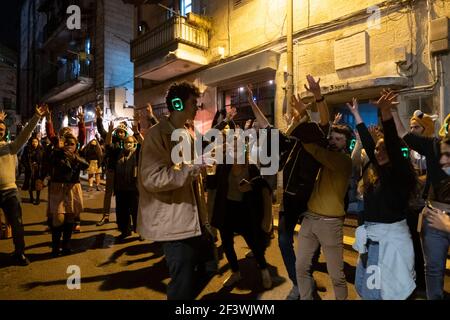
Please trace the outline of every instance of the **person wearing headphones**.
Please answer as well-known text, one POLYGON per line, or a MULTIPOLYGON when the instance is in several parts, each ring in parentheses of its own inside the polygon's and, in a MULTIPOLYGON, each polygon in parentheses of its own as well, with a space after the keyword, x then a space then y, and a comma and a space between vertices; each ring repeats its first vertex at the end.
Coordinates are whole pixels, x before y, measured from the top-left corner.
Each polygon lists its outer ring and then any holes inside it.
MULTIPOLYGON (((171 280, 167 287, 167 296, 169 300, 191 300, 196 297, 197 271, 201 256, 202 235, 206 235, 208 222, 207 208, 203 197, 200 173, 204 171, 205 165, 180 162, 176 159, 172 159, 172 150, 177 144, 171 140, 172 133, 176 132, 182 134, 193 144, 192 137, 185 127, 187 121, 194 119, 198 110, 197 99, 200 95, 199 89, 193 84, 186 82, 172 84, 167 92, 166 101, 170 114, 161 118, 158 124, 154 125, 146 132, 139 164, 138 177, 139 202, 137 231, 143 238, 161 243, 162 245, 171 280)), ((188 150, 183 150, 183 156, 188 156, 188 150)))
POLYGON ((120 241, 131 235, 131 231, 136 232, 139 195, 137 187, 137 172, 140 150, 143 138, 136 126, 133 126, 134 134, 126 137, 123 141, 123 145, 112 143, 113 133, 114 129, 113 122, 110 121, 108 133, 106 139, 106 152, 110 167, 114 169, 114 193, 116 197, 116 217, 118 228, 121 233, 117 239, 120 241), (130 222, 130 218, 132 223, 132 228, 130 222))
MULTIPOLYGON (((97 224, 97 226, 101 226, 109 222, 109 218, 111 206, 111 200, 113 195, 114 189, 114 164, 111 160, 110 162, 107 154, 105 158, 106 162, 106 180, 105 193, 103 203, 103 215, 101 219, 97 224)), ((128 137, 128 133, 126 124, 120 123, 114 130, 112 133, 112 139, 111 143, 117 148, 123 147, 123 141, 128 137)), ((108 132, 104 128, 103 123, 102 110, 98 105, 96 108, 96 117, 97 129, 102 139, 106 140, 108 132)))
POLYGON ((2 110, 0 113, 0 200, 0 208, 2 208, 9 223, 11 225, 15 250, 13 256, 18 264, 24 266, 30 263, 28 259, 24 254, 25 247, 23 223, 22 222, 22 211, 16 181, 15 170, 17 154, 30 137, 39 120, 49 111, 46 105, 36 107, 35 115, 34 115, 25 128, 24 128, 13 142, 9 142, 9 131, 5 122, 6 115, 2 110))
POLYGON ((447 244, 445 247, 445 242, 443 242, 444 246, 442 248, 441 253, 445 256, 442 260, 445 264, 445 259, 446 253, 450 244, 450 138, 446 137, 441 141, 440 148, 441 154, 440 163, 443 169, 446 173, 448 177, 442 181, 441 193, 440 197, 441 201, 441 208, 440 209, 428 206, 426 210, 426 215, 427 221, 432 228, 439 231, 442 237, 447 237, 447 244), (446 205, 442 204, 446 203, 446 205))

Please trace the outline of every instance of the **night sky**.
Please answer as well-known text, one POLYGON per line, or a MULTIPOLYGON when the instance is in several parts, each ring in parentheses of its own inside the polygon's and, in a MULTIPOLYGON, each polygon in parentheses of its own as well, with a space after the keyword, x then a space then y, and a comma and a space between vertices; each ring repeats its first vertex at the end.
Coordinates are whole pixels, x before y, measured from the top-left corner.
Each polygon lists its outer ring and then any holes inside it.
POLYGON ((0 11, 0 43, 12 49, 17 51, 18 46, 19 26, 19 12, 20 0, 6 0, 1 2, 2 9, 0 11))

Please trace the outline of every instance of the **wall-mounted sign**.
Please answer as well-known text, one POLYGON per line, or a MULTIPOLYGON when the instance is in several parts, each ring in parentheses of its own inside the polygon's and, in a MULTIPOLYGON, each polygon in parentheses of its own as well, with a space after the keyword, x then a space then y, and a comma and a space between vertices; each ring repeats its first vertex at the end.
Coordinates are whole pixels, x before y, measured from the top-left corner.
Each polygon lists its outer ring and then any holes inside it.
POLYGON ((336 40, 334 44, 334 52, 335 70, 339 70, 347 68, 367 64, 368 40, 368 36, 366 32, 362 32, 354 35, 336 40))

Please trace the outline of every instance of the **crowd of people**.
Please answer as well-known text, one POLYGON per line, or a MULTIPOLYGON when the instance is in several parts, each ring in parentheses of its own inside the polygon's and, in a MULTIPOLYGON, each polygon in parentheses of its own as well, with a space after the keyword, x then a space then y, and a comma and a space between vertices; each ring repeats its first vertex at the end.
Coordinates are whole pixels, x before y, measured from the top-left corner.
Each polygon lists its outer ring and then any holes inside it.
MULTIPOLYGON (((383 90, 372 106, 378 109, 379 126, 367 126, 360 113, 357 97, 346 105, 357 123, 355 130, 342 122, 339 113, 331 123, 328 107, 319 82, 308 74, 306 90, 311 93, 319 114, 319 122, 311 121, 310 108, 299 96, 292 96, 292 114, 287 117, 288 125, 283 131, 270 124, 254 98, 251 86, 247 86, 247 97, 254 116, 241 122, 234 121, 237 110, 217 112, 211 128, 219 131, 225 136, 233 129, 234 141, 243 133, 255 129, 259 138, 277 137, 277 153, 274 158, 283 177, 278 227, 278 244, 292 287, 286 298, 290 300, 312 300, 317 289, 313 273, 320 255, 324 255, 336 300, 348 298, 347 280, 353 280, 360 298, 374 300, 407 299, 419 290, 424 290, 428 299, 443 299, 446 262, 450 241, 450 114, 446 117, 441 129, 435 134, 435 118, 418 110, 411 117, 409 131, 404 127, 397 111, 397 95, 392 90, 383 90), (344 272, 344 220, 349 208, 349 190, 352 179, 357 181, 357 197, 361 206, 353 247, 359 253, 355 279, 347 279, 344 272), (294 238, 296 224, 301 224, 295 249, 294 238)), ((263 288, 269 290, 273 285, 266 254, 273 230, 272 205, 275 188, 270 177, 262 174, 263 163, 251 161, 251 155, 260 152, 258 144, 247 143, 240 149, 228 139, 218 143, 207 134, 201 135, 193 124, 198 108, 199 89, 191 83, 182 82, 171 85, 166 94, 167 115, 156 119, 149 104, 148 111, 149 127, 143 137, 139 119, 135 119, 131 134, 126 122, 115 127, 112 121, 105 131, 101 107, 97 107, 96 114, 98 136, 87 143, 83 112, 78 115, 78 136, 74 136, 70 128, 62 128, 56 135, 48 105, 37 106, 35 115, 14 140, 10 141, 4 113, 0 114, 0 205, 12 227, 15 250, 14 256, 20 264, 27 265, 20 199, 16 184, 15 157, 21 151, 20 162, 26 174, 22 190, 28 190, 31 204, 39 205, 41 191, 48 181, 47 221, 52 237, 52 256, 71 254, 71 234, 80 230, 80 217, 83 210, 83 190, 80 183, 81 172, 87 173, 89 190, 101 191, 101 175, 106 177, 102 213, 98 226, 110 223, 111 197, 116 196, 116 220, 121 241, 136 232, 140 238, 161 243, 171 280, 167 288, 167 299, 195 299, 199 277, 214 274, 218 267, 217 244, 219 240, 231 271, 222 285, 233 288, 242 278, 234 245, 234 235, 240 234, 248 245, 259 269, 263 288), (172 134, 177 130, 183 132, 192 145, 192 149, 180 151, 201 161, 174 162, 172 134), (32 133, 39 120, 47 117, 45 146, 32 133), (211 163, 212 154, 221 153, 232 162, 211 163), (213 152, 198 154, 194 143, 201 138, 203 151, 214 145, 213 152)))

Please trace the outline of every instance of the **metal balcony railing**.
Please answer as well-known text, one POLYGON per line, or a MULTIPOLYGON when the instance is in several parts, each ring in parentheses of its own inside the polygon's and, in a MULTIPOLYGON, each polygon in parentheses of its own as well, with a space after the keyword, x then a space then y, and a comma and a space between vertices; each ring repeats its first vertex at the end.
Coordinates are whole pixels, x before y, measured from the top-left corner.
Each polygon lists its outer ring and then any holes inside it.
POLYGON ((48 72, 43 74, 41 78, 41 96, 42 96, 49 92, 51 89, 64 84, 70 81, 76 80, 81 77, 90 78, 93 74, 93 63, 87 60, 80 60, 76 59, 67 61, 62 67, 54 69, 48 72))
POLYGON ((209 46, 208 33, 207 31, 191 24, 187 21, 186 17, 180 16, 174 16, 156 28, 140 36, 131 42, 131 59, 133 62, 143 58, 154 53, 160 49, 166 46, 177 42, 186 44, 202 50, 207 50, 209 46))

